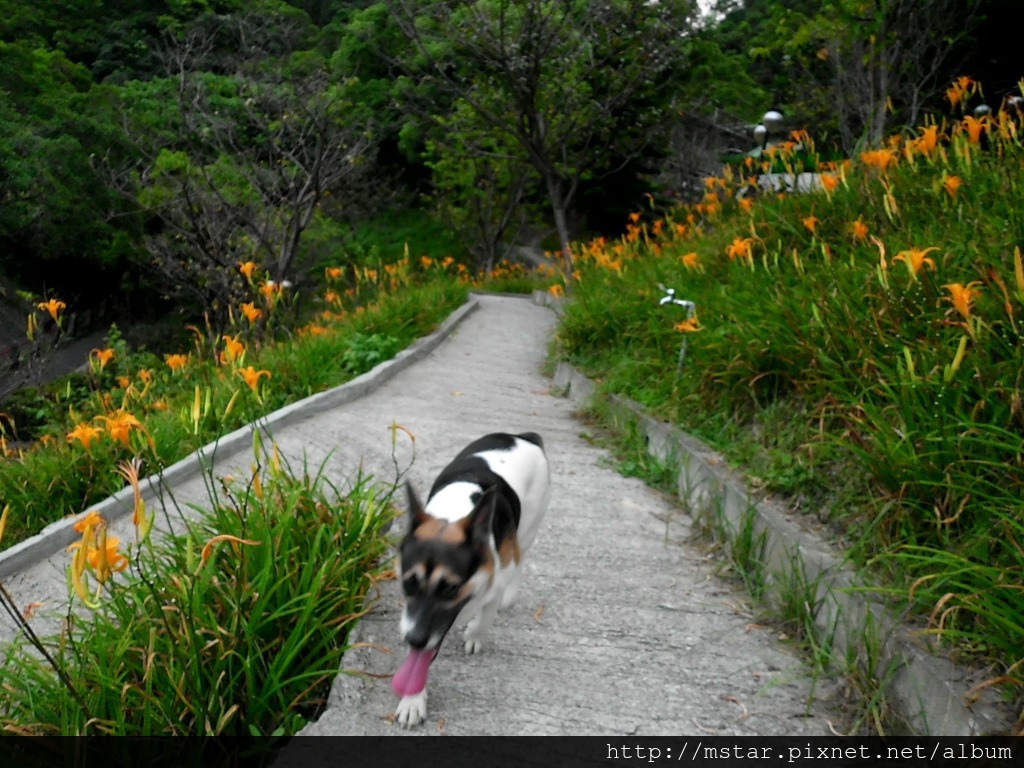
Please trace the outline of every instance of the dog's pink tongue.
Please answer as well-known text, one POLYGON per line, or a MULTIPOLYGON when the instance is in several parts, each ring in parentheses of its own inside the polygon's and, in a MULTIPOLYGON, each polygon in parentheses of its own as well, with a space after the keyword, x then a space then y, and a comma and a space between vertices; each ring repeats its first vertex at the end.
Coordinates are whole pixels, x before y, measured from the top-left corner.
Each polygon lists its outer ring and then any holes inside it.
POLYGON ((436 650, 424 650, 410 649, 408 656, 392 679, 392 687, 395 693, 400 696, 418 695, 426 686, 429 668, 436 654, 436 650))

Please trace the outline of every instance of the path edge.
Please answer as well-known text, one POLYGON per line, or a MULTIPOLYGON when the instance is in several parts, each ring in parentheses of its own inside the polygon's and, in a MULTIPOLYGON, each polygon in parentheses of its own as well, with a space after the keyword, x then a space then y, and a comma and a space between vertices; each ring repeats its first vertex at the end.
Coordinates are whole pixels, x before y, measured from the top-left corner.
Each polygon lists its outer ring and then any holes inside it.
MULTIPOLYGON (((219 459, 229 458, 244 448, 251 448, 254 430, 258 429, 271 435, 276 428, 287 426, 310 416, 361 398, 428 355, 470 315, 480 307, 477 299, 471 296, 464 304, 452 312, 435 331, 417 340, 387 361, 345 383, 287 405, 205 445, 162 471, 142 480, 143 496, 148 503, 158 498, 160 489, 186 481, 208 469, 219 459)), ((7 549, 0 553, 0 579, 7 578, 55 554, 81 537, 73 526, 84 515, 84 511, 51 523, 39 533, 7 549)), ((87 509, 100 513, 111 522, 133 511, 133 491, 129 485, 87 509)))

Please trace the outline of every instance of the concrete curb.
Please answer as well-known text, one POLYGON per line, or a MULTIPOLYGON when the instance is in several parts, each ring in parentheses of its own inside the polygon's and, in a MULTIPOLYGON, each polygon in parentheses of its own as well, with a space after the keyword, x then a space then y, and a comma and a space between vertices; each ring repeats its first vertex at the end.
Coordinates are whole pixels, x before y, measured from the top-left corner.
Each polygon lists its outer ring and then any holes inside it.
MULTIPOLYGON (((472 297, 463 306, 456 310, 432 333, 418 340, 391 359, 344 384, 293 403, 213 441, 159 473, 146 478, 142 483, 143 495, 148 503, 157 498, 160 489, 190 479, 212 466, 218 458, 227 458, 252 445, 252 435, 256 428, 272 434, 274 429, 360 398, 429 354, 446 338, 480 305, 472 297)), ((75 515, 50 524, 39 533, 0 553, 0 579, 7 577, 38 561, 50 557, 80 537, 73 527, 81 515, 75 515)), ((129 486, 88 509, 101 513, 109 520, 114 520, 131 512, 133 508, 133 492, 129 486)))
MULTIPOLYGON (((766 575, 766 597, 770 600, 788 585, 801 584, 815 590, 813 618, 821 636, 831 640, 833 658, 866 660, 874 656, 879 684, 884 687, 887 700, 915 734, 965 737, 1009 733, 1016 714, 991 688, 974 693, 969 690, 981 680, 967 670, 929 652, 922 640, 870 594, 868 587, 819 535, 803 528, 779 506, 750 492, 740 476, 730 470, 724 457, 672 425, 652 419, 639 404, 617 395, 600 396, 594 383, 565 362, 558 363, 554 384, 583 407, 599 399, 609 410, 614 430, 637 430, 646 438, 648 453, 678 469, 678 495, 692 517, 725 529, 727 540, 751 525, 766 575)), ((550 303, 536 295, 537 303, 550 303)))

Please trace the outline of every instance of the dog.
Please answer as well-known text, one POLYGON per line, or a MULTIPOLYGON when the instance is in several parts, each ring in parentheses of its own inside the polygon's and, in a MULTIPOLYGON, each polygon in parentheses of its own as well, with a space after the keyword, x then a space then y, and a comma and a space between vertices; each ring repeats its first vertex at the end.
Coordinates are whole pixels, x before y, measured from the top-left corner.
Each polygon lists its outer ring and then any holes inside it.
POLYGON ((464 633, 464 649, 468 654, 479 653, 498 609, 509 606, 516 597, 521 577, 522 557, 534 541, 550 497, 550 469, 541 437, 533 432, 516 435, 504 433, 489 434, 469 444, 438 474, 424 507, 411 483, 407 482, 408 528, 399 550, 399 574, 405 601, 399 627, 410 653, 392 680, 393 691, 401 697, 395 712, 396 721, 405 728, 421 724, 426 716, 426 687, 428 670, 450 628, 459 618, 468 621, 464 633))

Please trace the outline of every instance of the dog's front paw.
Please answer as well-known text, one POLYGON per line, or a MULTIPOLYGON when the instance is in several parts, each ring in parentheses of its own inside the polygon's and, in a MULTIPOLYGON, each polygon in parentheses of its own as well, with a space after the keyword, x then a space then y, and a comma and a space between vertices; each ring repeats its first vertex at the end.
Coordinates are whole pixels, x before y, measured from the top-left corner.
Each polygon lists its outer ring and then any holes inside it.
POLYGON ((418 694, 403 696, 396 707, 395 718, 400 725, 406 728, 417 726, 424 722, 426 715, 426 703, 427 699, 426 688, 418 694))
POLYGON ((472 654, 481 653, 484 648, 482 622, 480 616, 476 616, 467 624, 463 632, 464 648, 466 654, 472 654))

